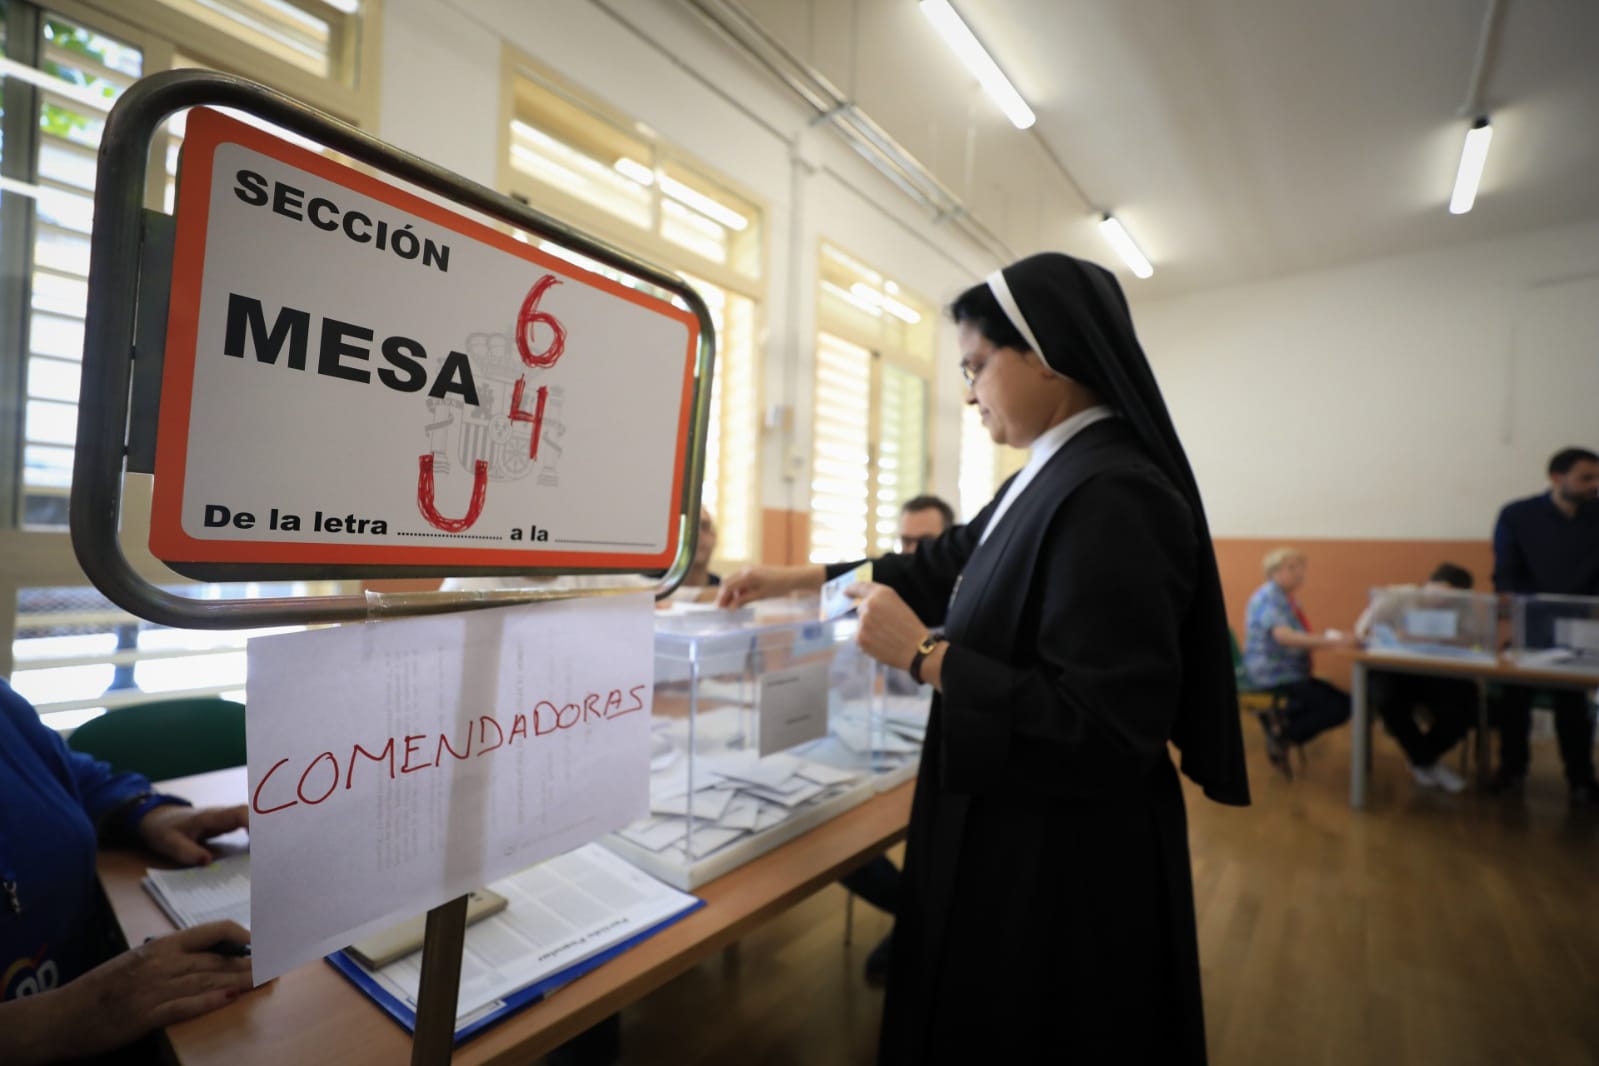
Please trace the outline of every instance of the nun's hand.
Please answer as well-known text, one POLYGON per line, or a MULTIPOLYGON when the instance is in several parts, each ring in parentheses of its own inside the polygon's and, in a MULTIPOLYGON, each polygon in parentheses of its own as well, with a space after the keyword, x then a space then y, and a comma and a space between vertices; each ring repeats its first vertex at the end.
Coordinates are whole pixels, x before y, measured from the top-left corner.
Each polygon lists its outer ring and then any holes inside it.
POLYGON ((930 630, 892 588, 880 584, 865 582, 852 584, 845 593, 857 601, 859 622, 856 641, 864 652, 880 663, 903 670, 907 669, 918 647, 930 630))

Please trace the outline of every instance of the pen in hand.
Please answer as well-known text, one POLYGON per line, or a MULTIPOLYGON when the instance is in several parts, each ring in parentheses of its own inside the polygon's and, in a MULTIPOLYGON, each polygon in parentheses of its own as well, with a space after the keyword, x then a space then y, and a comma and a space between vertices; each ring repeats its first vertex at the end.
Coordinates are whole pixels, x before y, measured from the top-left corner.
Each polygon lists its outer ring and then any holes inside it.
POLYGON ((251 944, 225 939, 216 942, 204 949, 208 952, 231 958, 246 958, 252 955, 251 944))
MULTIPOLYGON (((252 953, 251 944, 224 939, 207 946, 204 950, 210 953, 232 958, 242 958, 251 957, 252 953)), ((158 938, 151 936, 145 938, 144 943, 149 943, 158 938)))

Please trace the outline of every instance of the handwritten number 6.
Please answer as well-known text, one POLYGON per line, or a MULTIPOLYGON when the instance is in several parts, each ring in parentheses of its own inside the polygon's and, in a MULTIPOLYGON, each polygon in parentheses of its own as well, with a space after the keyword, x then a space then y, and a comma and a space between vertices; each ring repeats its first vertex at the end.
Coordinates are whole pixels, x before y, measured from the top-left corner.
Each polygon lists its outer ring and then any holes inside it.
POLYGON ((539 301, 548 289, 560 283, 554 275, 547 274, 540 278, 529 291, 520 308, 517 323, 516 345, 523 361, 527 366, 537 368, 548 368, 553 366, 563 354, 566 335, 566 330, 554 316, 547 312, 538 310, 539 301), (553 330, 554 336, 548 346, 541 352, 535 352, 532 347, 534 326, 541 322, 553 330))

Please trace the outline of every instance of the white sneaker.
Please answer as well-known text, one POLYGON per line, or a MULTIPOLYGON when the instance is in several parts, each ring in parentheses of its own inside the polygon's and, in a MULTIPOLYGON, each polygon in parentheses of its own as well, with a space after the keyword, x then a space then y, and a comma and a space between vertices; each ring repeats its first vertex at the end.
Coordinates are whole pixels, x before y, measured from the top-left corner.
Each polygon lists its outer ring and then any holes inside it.
POLYGON ((1466 784, 1464 779, 1441 763, 1425 767, 1412 765, 1411 769, 1414 780, 1423 787, 1438 788, 1452 794, 1457 794, 1465 790, 1466 784))

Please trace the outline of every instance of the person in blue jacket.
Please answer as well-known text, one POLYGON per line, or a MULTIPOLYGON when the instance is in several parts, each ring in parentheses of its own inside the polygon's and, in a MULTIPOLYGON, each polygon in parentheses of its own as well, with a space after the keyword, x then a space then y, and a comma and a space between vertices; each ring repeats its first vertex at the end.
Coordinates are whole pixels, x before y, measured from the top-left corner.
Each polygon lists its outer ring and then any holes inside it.
POLYGON ((180 798, 156 793, 144 776, 120 771, 70 748, 6 682, 0 679, 0 1062, 18 1064, 84 1057, 122 1048, 148 1033, 219 1007, 252 987, 250 960, 216 952, 219 942, 248 943, 249 932, 234 922, 206 923, 123 951, 96 885, 96 848, 101 841, 141 846, 160 858, 198 866, 212 861, 203 841, 246 825, 246 807, 196 809, 180 798))

